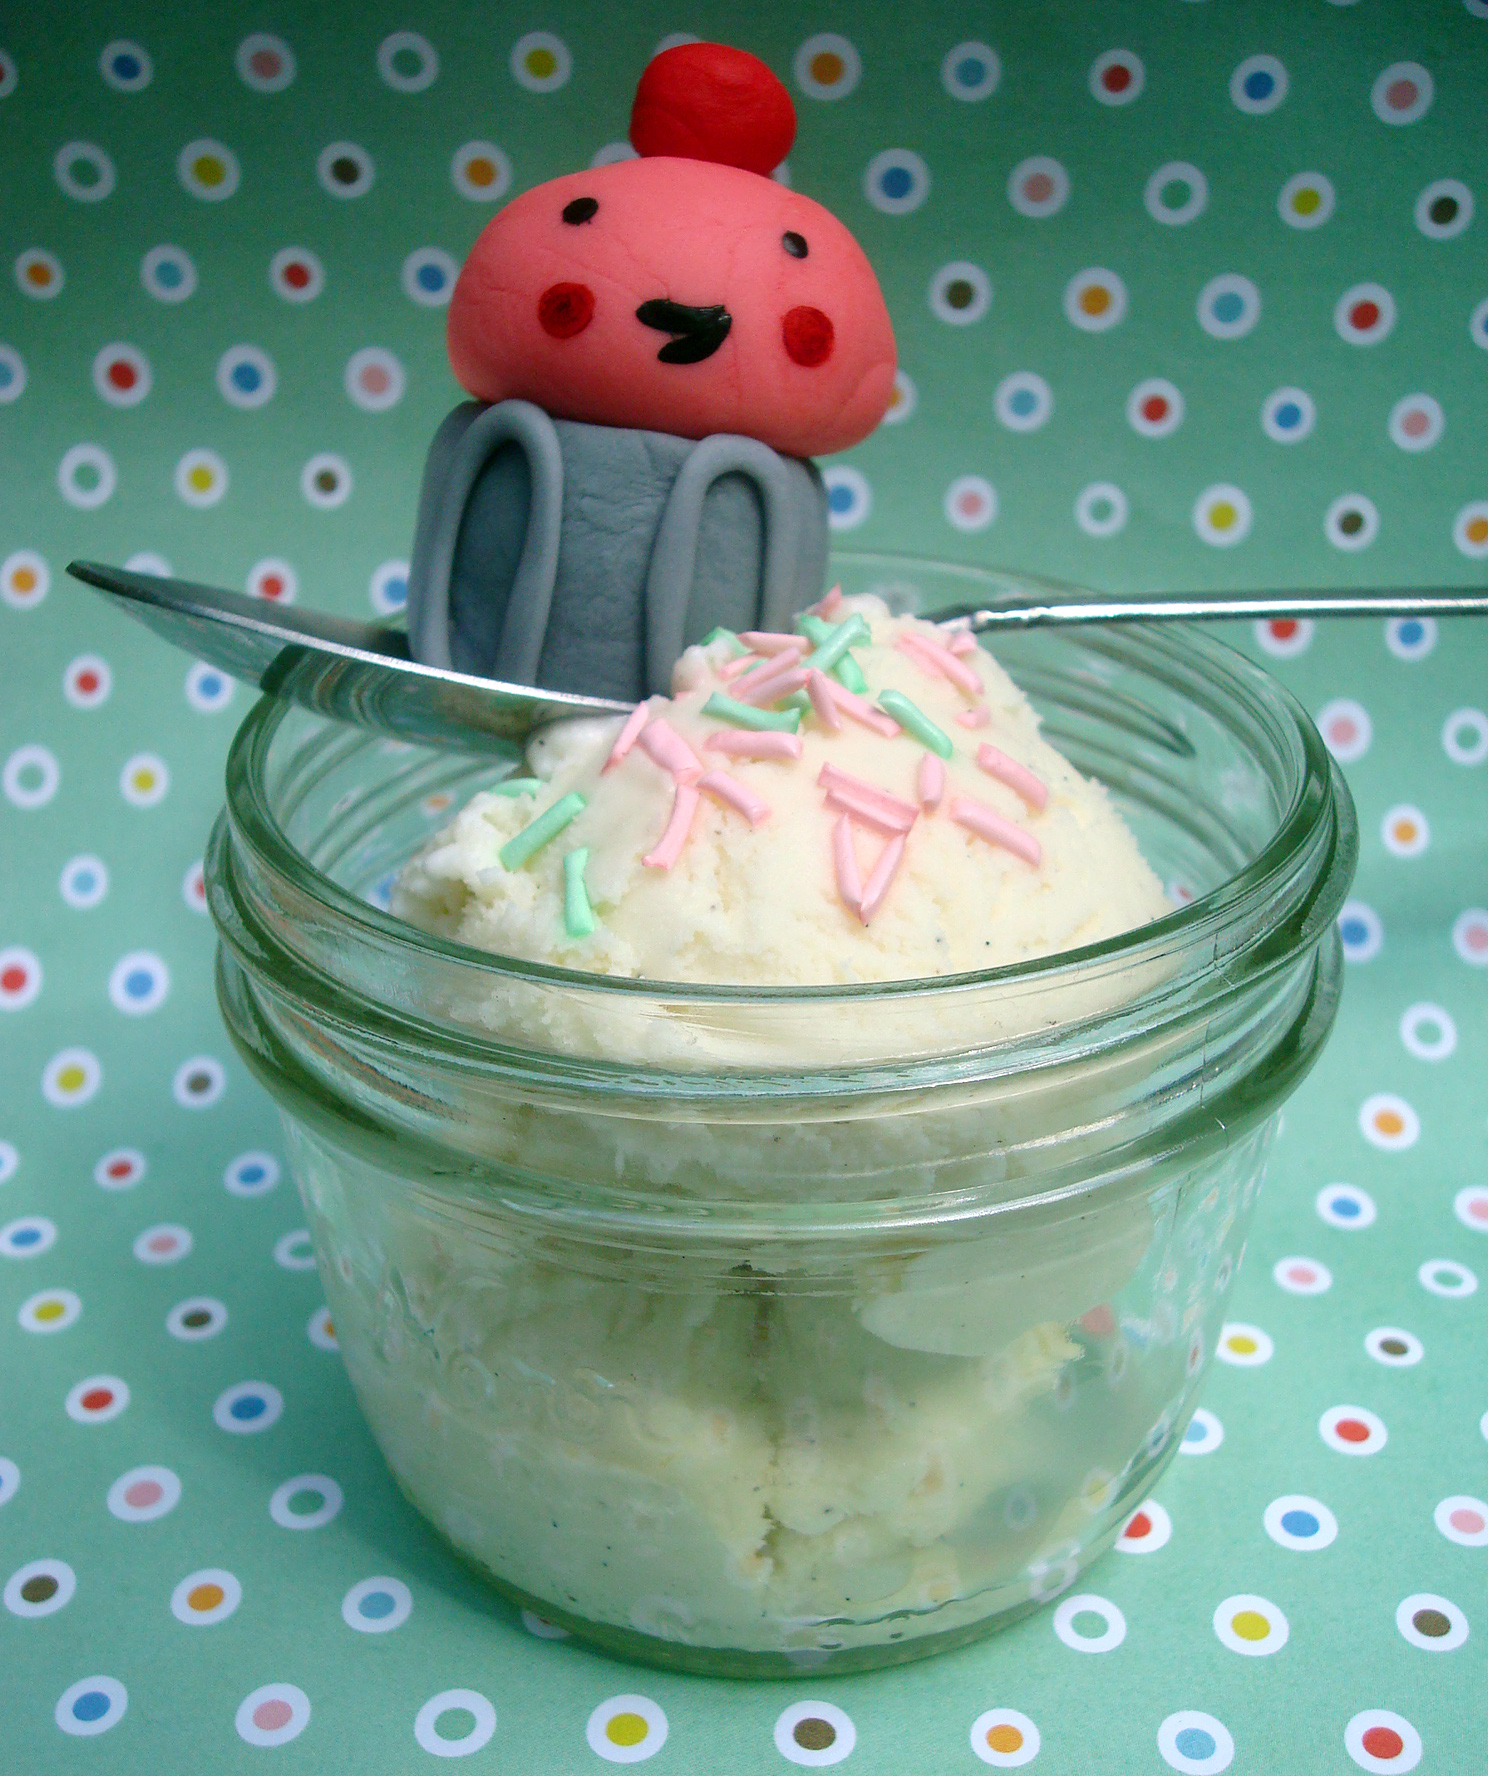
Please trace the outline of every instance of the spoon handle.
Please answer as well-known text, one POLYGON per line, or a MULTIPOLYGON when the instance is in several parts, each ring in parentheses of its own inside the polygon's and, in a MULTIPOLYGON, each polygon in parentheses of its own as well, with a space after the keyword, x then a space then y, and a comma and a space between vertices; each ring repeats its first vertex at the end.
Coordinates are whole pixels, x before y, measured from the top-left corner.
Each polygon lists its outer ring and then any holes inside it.
POLYGON ((1001 628, 1049 625, 1209 619, 1249 619, 1289 617, 1488 615, 1488 588, 1424 588, 1420 589, 1287 591, 1248 593, 1181 593, 1160 598, 1103 600, 1051 599, 1021 601, 994 608, 967 605, 937 614, 935 620, 978 633, 1001 628))

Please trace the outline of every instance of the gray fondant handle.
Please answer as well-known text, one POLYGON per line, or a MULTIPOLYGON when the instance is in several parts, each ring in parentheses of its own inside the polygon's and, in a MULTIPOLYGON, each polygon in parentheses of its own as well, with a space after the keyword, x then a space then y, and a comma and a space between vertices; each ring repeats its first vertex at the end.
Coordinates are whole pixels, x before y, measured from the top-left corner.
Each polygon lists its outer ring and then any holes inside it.
POLYGON ((714 434, 700 441, 689 454, 674 483, 655 538, 645 590, 646 677, 650 694, 670 692, 672 666, 683 652, 686 616, 692 588, 704 497, 713 483, 727 473, 743 473, 757 488, 763 505, 763 555, 759 620, 763 627, 778 627, 790 620, 796 581, 796 516, 789 493, 787 464, 774 450, 756 440, 732 434, 714 434))
POLYGON ((490 672, 496 677, 521 684, 536 684, 558 568, 564 479, 561 449, 552 421, 542 409, 524 400, 507 400, 490 407, 469 425, 457 445, 427 532, 419 536, 413 575, 423 591, 416 612, 411 612, 411 645, 415 657, 430 666, 451 669, 449 592, 462 521, 474 484, 490 459, 504 443, 516 443, 527 457, 532 495, 523 546, 509 595, 500 641, 490 672))

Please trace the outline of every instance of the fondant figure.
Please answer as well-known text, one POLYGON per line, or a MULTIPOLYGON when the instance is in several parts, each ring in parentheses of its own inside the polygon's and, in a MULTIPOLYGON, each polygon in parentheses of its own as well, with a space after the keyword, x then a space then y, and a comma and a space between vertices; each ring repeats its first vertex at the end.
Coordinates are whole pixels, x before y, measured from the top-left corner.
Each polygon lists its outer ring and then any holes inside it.
POLYGON ((452 412, 434 439, 424 474, 410 576, 409 627, 414 656, 428 663, 550 688, 635 700, 668 689, 675 657, 715 628, 778 629, 823 590, 827 501, 811 455, 845 449, 875 428, 890 401, 896 360, 892 329, 873 270, 848 229, 826 209, 768 177, 794 140, 795 116, 787 90, 756 57, 716 44, 685 44, 656 56, 638 85, 630 134, 640 157, 561 177, 518 196, 483 229, 457 281, 447 322, 451 366, 473 400, 452 412))

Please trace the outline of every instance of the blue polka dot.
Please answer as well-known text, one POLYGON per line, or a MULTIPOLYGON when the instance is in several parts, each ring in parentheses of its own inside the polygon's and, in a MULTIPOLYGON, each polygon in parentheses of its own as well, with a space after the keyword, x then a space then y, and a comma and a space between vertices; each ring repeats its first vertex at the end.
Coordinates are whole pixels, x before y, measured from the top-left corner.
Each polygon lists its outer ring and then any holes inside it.
POLYGON ((262 1166, 255 1164, 251 1164, 240 1168, 238 1175, 240 1181, 247 1184, 253 1184, 261 1181, 264 1175, 264 1170, 262 1166))
POLYGON ((1274 90, 1275 82, 1273 75, 1266 70, 1254 70, 1246 78, 1243 84, 1243 89, 1247 97, 1254 101, 1260 101, 1270 96, 1274 90))
POLYGON ((75 891, 85 894, 91 892, 96 885, 96 878, 93 872, 88 870, 83 870, 76 873, 72 879, 75 891))
POLYGON ((406 603, 407 593, 407 581, 400 577, 390 578, 383 582, 383 595, 386 602, 390 605, 402 605, 406 603))
POLYGON ((1367 941, 1369 934, 1368 929, 1361 919, 1350 917, 1340 923, 1340 932, 1344 942, 1349 945, 1360 945, 1367 941))
POLYGON ((437 264, 426 263, 418 267, 416 274, 416 280, 420 288, 432 294, 442 290, 446 281, 445 273, 437 264))
POLYGON ((222 690, 223 681, 217 675, 208 673, 201 675, 198 681, 198 689, 202 694, 210 697, 218 694, 222 690))
POLYGON ((1223 324, 1230 324, 1240 319, 1244 311, 1244 303, 1240 293, 1233 291, 1225 291, 1216 297, 1211 304, 1211 312, 1215 320, 1223 324))
POLYGON ((901 199, 910 193, 913 181, 910 172, 904 167, 895 166, 886 170, 880 178, 880 187, 885 196, 895 200, 901 199))
POLYGON ((1206 1434, 1204 1427, 1196 1422, 1191 1422, 1185 1431, 1183 1441, 1189 1443, 1203 1442, 1206 1434))
POLYGON ((979 85, 986 76, 986 68, 980 59, 968 56, 958 63, 955 70, 957 79, 967 86, 979 85))
POLYGON ((76 1698, 72 1705, 72 1712, 75 1718, 82 1722, 91 1722, 99 1720, 108 1713, 110 1705, 109 1698, 101 1692, 89 1691, 76 1698))
POLYGON ((1213 1736, 1205 1730, 1191 1725, 1181 1730, 1174 1738, 1174 1747, 1183 1757, 1195 1761, 1202 1761, 1213 1757, 1217 1748, 1213 1736))
POLYGON ((1037 406, 1037 397, 1031 389, 1019 388, 1012 395, 1008 404, 1011 411, 1018 417, 1025 417, 1034 412, 1037 406))
POLYGON ((265 1401, 261 1396, 249 1396, 239 1397, 231 1403, 229 1410, 232 1417, 240 1421, 250 1421, 262 1415, 265 1410, 265 1401))
POLYGON ((149 970, 135 969, 128 974, 123 983, 125 992, 132 998, 141 998, 149 995, 155 984, 154 977, 149 970))
POLYGON ((1331 1201, 1330 1206, 1334 1214, 1346 1218, 1356 1218, 1360 1212, 1360 1204, 1355 1200, 1348 1197, 1338 1197, 1331 1201))
POLYGON ((1407 646, 1417 645, 1423 638, 1425 632, 1421 623, 1415 619, 1406 619, 1399 624, 1397 631, 1398 641, 1407 646))
POLYGON ((164 288, 171 289, 178 287, 184 280, 183 271, 179 264, 170 260, 164 260, 156 266, 154 273, 156 282, 164 288))
POLYGON ((250 362, 242 362, 234 366, 230 374, 230 379, 237 389, 245 393, 253 393, 260 387, 262 379, 260 370, 250 362))
POLYGON ((141 71, 141 65, 134 55, 127 53, 120 53, 113 58, 112 65, 114 73, 121 79, 127 81, 137 78, 141 71))
POLYGON ((392 1613, 396 1607, 396 1600, 387 1592, 373 1592, 362 1598, 358 1607, 361 1614, 370 1619, 383 1619, 392 1613))
POLYGON ((41 1237, 40 1231, 35 1228, 24 1228, 15 1232, 11 1237, 10 1244, 15 1248, 25 1248, 38 1243, 41 1237))
POLYGON ((836 513, 843 514, 851 511, 854 505, 854 493, 852 488, 839 483, 831 488, 828 496, 830 509, 836 513))
POLYGON ((1298 1538, 1315 1536, 1321 1528, 1318 1519, 1310 1512, 1298 1508, 1286 1512, 1280 1519, 1280 1525, 1288 1534, 1298 1538))
POLYGON ((0 360, 0 388, 7 388, 15 379, 14 370, 9 362, 0 360))
POLYGON ((1301 422, 1302 416, 1301 408, 1294 402, 1289 401, 1283 403, 1274 410, 1273 417, 1274 423, 1283 429, 1291 429, 1301 422))

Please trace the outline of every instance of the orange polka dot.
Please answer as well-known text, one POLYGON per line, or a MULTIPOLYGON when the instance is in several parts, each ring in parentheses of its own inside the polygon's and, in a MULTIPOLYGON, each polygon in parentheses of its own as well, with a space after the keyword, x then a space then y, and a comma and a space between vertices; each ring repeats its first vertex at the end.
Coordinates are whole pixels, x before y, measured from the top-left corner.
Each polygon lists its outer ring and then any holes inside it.
POLYGON ((1402 1133, 1405 1126, 1403 1117, 1396 1111, 1386 1109, 1377 1112, 1374 1119, 1376 1128, 1380 1133, 1390 1136, 1396 1136, 1402 1133))
POLYGON ((13 572, 11 581, 13 589, 18 592, 25 593, 34 590, 37 583, 37 576, 32 568, 22 566, 13 572))
POLYGON ((1024 1736, 1018 1728, 1008 1723, 999 1723, 988 1730, 986 1734, 986 1742, 991 1750, 1000 1754, 1009 1754, 1021 1749, 1024 1743, 1024 1736))
POLYGON ((843 77, 844 65, 842 58, 836 53, 831 51, 821 51, 812 57, 809 65, 812 78, 821 85, 835 84, 843 77))
POLYGON ((1099 285, 1091 285, 1081 290, 1078 300, 1081 311, 1090 316, 1097 316, 1105 313, 1111 303, 1110 291, 1099 285))
POLYGON ((1478 516, 1469 521, 1465 528, 1465 533, 1469 541, 1475 544, 1481 544, 1488 541, 1488 518, 1478 516))
POLYGON ((195 1587, 188 1593, 187 1602, 192 1609, 203 1612, 213 1610, 224 1601, 225 1594, 222 1588, 215 1583, 204 1583, 195 1587))

